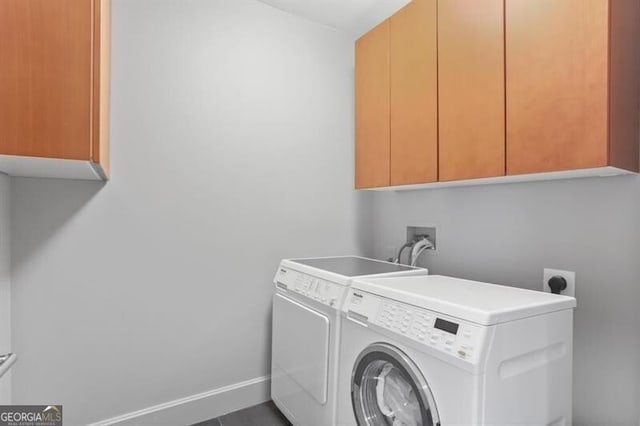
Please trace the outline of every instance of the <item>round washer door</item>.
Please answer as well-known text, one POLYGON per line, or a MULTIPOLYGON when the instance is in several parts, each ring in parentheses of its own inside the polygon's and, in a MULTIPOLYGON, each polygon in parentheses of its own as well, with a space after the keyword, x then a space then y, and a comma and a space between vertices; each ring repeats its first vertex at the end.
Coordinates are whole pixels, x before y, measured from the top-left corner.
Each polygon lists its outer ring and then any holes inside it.
POLYGON ((352 404, 357 422, 359 426, 440 426, 438 413, 432 393, 424 377, 414 363, 400 350, 388 344, 382 343, 377 343, 367 347, 356 360, 352 374, 351 389, 352 404))

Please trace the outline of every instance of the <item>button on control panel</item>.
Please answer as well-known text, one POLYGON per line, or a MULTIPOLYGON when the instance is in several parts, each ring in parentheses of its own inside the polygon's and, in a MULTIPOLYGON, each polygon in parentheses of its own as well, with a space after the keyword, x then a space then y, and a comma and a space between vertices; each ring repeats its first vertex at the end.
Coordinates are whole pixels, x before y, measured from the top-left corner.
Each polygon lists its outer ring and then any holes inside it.
POLYGON ((458 319, 412 306, 393 301, 381 300, 379 311, 373 322, 374 324, 451 355, 459 359, 473 363, 478 360, 484 335, 484 329, 476 325, 462 321, 458 319))
POLYGON ((346 289, 344 286, 287 268, 280 267, 274 280, 277 288, 288 291, 300 294, 319 303, 338 309, 340 308, 346 289))

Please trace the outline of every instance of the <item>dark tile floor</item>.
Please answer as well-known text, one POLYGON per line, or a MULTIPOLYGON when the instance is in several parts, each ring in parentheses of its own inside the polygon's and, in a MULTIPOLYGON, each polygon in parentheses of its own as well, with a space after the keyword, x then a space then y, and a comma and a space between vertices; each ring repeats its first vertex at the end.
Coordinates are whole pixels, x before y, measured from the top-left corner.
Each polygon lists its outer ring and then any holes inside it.
POLYGON ((291 426, 287 419, 283 416, 273 403, 270 401, 265 403, 235 412, 213 419, 202 422, 191 426, 291 426))

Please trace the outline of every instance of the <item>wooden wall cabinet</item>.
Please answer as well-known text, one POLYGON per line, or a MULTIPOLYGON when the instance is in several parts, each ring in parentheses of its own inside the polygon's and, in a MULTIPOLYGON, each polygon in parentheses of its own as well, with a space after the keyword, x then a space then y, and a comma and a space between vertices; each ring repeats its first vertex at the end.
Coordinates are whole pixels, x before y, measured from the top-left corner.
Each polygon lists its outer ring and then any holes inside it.
POLYGON ((634 0, 506 0, 506 13, 507 171, 509 175, 604 167, 610 166, 638 172, 638 105, 640 69, 638 48, 640 16, 640 3, 634 0))
POLYGON ((390 18, 390 184, 393 186, 438 181, 438 120, 437 33, 436 29, 437 11, 435 0, 414 0, 390 18))
POLYGON ((1 0, 0 5, 0 171, 13 175, 26 176, 89 179, 107 179, 109 172, 109 130, 110 0, 1 0))
POLYGON ((505 109, 504 64, 504 0, 438 0, 439 126, 439 181, 446 181, 503 176, 505 172, 505 109))
POLYGON ((374 188, 437 181, 437 73, 436 0, 414 0, 390 19, 385 21, 356 41, 356 145, 355 180, 356 188, 374 188))
POLYGON ((640 4, 637 0, 414 0, 373 32, 362 37, 356 45, 356 147, 356 188, 390 187, 395 189, 550 179, 630 173, 639 171, 640 76, 640 4), (362 61, 364 55, 378 58, 378 62, 362 61), (372 74, 378 75, 378 84, 373 83, 372 74), (371 41, 376 36, 377 47, 371 41))
POLYGON ((356 41, 355 70, 355 129, 356 135, 355 158, 355 182, 356 188, 384 187, 389 185, 390 155, 390 108, 389 25, 389 21, 385 21, 356 41))

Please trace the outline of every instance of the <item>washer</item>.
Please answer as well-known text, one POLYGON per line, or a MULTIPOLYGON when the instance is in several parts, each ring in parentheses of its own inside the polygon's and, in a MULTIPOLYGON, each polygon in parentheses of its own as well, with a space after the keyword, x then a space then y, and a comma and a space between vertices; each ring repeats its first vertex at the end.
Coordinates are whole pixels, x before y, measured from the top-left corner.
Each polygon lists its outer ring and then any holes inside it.
POLYGON ((574 298, 441 276, 356 280, 352 284, 344 306, 339 364, 338 414, 337 425, 341 426, 528 425, 570 426, 572 422, 572 333, 574 298))
POLYGON ((353 256, 282 260, 274 280, 276 290, 273 300, 272 359, 271 396, 277 406, 294 425, 307 426, 328 426, 336 424, 337 406, 337 366, 341 317, 340 313, 350 283, 355 277, 412 275, 426 274, 428 270, 353 256))

